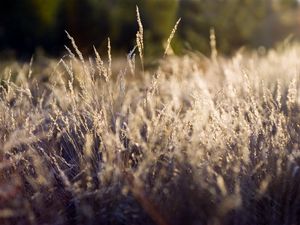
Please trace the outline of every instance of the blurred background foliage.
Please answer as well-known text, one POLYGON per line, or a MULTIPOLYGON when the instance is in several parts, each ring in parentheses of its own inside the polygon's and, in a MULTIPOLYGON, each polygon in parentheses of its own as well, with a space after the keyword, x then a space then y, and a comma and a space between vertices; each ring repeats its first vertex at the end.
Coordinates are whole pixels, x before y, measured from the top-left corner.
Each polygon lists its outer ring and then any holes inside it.
POLYGON ((9 54, 19 57, 29 57, 36 51, 41 49, 48 54, 57 56, 63 53, 64 45, 68 42, 64 31, 67 30, 75 39, 81 50, 86 54, 90 53, 94 44, 99 50, 105 50, 107 43, 107 37, 110 37, 115 54, 127 52, 134 47, 137 28, 135 6, 139 6, 144 27, 145 55, 162 55, 164 45, 177 19, 182 18, 180 25, 177 31, 175 40, 172 46, 177 54, 183 53, 187 50, 197 50, 205 54, 209 54, 209 31, 211 27, 215 28, 217 39, 217 46, 220 52, 228 54, 243 46, 249 47, 272 46, 290 34, 299 37, 300 16, 297 0, 11 0, 2 2, 0 9, 0 51, 4 54, 9 54))

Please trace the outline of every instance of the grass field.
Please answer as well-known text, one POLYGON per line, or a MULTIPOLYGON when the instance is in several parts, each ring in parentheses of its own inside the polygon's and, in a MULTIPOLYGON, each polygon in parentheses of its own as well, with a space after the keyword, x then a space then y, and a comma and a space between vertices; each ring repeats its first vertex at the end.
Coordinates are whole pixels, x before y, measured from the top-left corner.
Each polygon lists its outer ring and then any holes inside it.
POLYGON ((300 224, 300 117, 300 85, 300 45, 284 43, 275 49, 266 52, 241 50, 229 59, 218 55, 214 49, 211 59, 193 52, 181 57, 167 55, 159 60, 156 68, 149 68, 139 59, 143 57, 142 33, 137 34, 138 43, 137 58, 132 53, 122 64, 110 57, 110 44, 108 54, 97 53, 89 59, 84 59, 74 43, 71 51, 60 60, 50 59, 27 64, 14 62, 9 65, 2 65, 0 99, 0 225, 118 224, 122 225, 155 224, 161 225, 198 224, 221 225, 286 224, 300 224))

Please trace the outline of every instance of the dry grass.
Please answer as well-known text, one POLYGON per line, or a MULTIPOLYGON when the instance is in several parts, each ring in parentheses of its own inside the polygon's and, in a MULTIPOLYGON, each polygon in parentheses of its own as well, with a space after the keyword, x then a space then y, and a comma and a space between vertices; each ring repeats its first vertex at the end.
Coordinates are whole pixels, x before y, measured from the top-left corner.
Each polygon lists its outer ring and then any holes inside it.
MULTIPOLYGON (((154 224, 165 225, 188 224, 300 224, 300 203, 299 112, 300 106, 299 97, 300 46, 296 45, 284 46, 264 54, 241 52, 229 59, 215 55, 210 60, 191 53, 183 57, 165 56, 156 71, 139 71, 135 64, 133 51, 128 58, 128 64, 116 73, 108 46, 108 61, 103 60, 95 48, 95 58, 84 59, 71 37, 74 50, 59 61, 49 60, 43 66, 27 64, 21 65, 16 63, 2 70, 0 109, 0 225, 117 224, 154 224)), ((142 25, 140 25, 138 42, 142 40, 142 25)), ((143 55, 143 46, 138 44, 139 54, 143 55)))

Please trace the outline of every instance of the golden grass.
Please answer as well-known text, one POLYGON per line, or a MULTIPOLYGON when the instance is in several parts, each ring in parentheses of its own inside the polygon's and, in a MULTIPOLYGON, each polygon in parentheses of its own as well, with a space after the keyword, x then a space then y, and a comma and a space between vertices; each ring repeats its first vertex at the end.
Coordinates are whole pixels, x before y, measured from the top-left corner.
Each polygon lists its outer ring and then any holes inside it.
MULTIPOLYGON (((121 70, 116 72, 111 57, 111 48, 108 40, 108 61, 103 60, 95 48, 95 57, 88 60, 83 57, 72 38, 68 35, 75 51, 69 50, 69 54, 58 61, 48 59, 46 68, 33 63, 23 65, 16 63, 2 70, 0 98, 0 199, 0 224, 6 225, 19 224, 155 224, 163 225, 184 224, 299 224, 300 218, 299 125, 299 45, 295 44, 272 50, 263 55, 256 52, 239 52, 231 58, 224 58, 214 53, 210 59, 192 53, 182 57, 164 56, 155 72, 136 68, 131 56, 121 70)), ((137 38, 139 53, 142 58, 142 27, 139 21, 139 34, 137 38)))

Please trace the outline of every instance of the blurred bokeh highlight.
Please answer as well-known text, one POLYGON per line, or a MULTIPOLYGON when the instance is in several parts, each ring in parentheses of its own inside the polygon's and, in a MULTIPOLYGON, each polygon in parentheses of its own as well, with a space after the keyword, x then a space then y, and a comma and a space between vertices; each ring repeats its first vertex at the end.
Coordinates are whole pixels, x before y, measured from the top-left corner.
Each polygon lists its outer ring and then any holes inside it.
POLYGON ((174 51, 178 54, 191 50, 196 50, 207 55, 210 51, 209 42, 209 32, 212 27, 216 30, 218 50, 224 54, 229 54, 241 47, 257 48, 261 46, 271 47, 288 37, 293 37, 296 41, 300 35, 300 18, 299 1, 295 0, 21 0, 11 0, 9 1, 2 1, 0 9, 0 55, 16 57, 29 57, 37 51, 41 51, 49 55, 60 56, 64 50, 64 45, 68 42, 66 37, 65 30, 73 36, 83 53, 90 54, 94 44, 97 49, 104 49, 107 45, 107 38, 110 37, 115 55, 130 51, 134 47, 137 28, 136 15, 136 4, 140 9, 141 16, 145 32, 145 52, 146 56, 161 54, 165 43, 177 19, 182 18, 172 45, 174 51))

